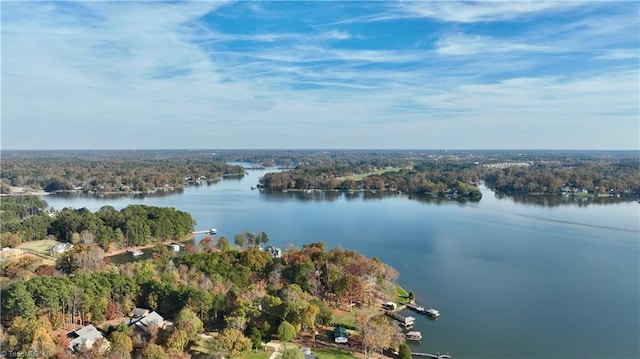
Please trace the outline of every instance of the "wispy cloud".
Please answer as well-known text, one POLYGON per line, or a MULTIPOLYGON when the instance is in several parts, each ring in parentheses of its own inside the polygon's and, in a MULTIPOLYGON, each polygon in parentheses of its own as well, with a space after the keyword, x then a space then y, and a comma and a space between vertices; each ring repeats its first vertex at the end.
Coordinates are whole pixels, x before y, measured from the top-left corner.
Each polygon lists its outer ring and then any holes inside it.
POLYGON ((430 18, 442 21, 466 23, 511 20, 521 18, 533 14, 537 14, 560 11, 566 11, 573 8, 585 6, 583 2, 571 1, 477 1, 470 2, 443 1, 408 1, 399 3, 399 7, 408 14, 413 16, 430 18))
POLYGON ((313 3, 312 20, 301 18, 306 1, 287 8, 287 3, 151 2, 50 2, 44 3, 2 2, 2 145, 12 148, 241 147, 452 147, 464 148, 549 147, 573 148, 637 146, 638 116, 637 21, 620 9, 611 13, 593 13, 594 5, 580 3, 527 3, 375 2, 313 3), (590 129, 614 121, 617 125, 605 139, 598 131, 584 130, 574 139, 563 138, 566 129, 590 129), (570 14, 569 8, 578 13, 562 20, 519 21, 534 15, 570 14), (508 30, 491 27, 490 22, 517 19, 508 30), (336 5, 345 11, 333 16, 336 5))
POLYGON ((555 49, 549 46, 524 43, 512 42, 508 40, 499 40, 485 36, 475 35, 469 35, 461 33, 456 33, 440 37, 435 44, 436 52, 443 55, 471 55, 485 53, 542 52, 558 52, 560 49, 555 49))

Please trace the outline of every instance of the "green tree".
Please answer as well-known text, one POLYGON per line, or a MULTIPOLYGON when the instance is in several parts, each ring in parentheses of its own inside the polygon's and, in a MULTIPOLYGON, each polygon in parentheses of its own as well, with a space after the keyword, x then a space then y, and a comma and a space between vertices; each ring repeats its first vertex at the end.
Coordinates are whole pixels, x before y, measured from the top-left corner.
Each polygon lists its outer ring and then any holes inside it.
POLYGON ((300 348, 291 348, 289 349, 285 349, 282 354, 281 359, 303 359, 306 357, 305 356, 303 352, 300 348))
POLYGON ((280 324, 277 330, 276 334, 278 338, 279 339, 285 342, 288 342, 292 340, 297 335, 295 327, 290 323, 285 320, 280 324))
POLYGON ((224 329, 218 336, 218 341, 224 349, 228 350, 231 358, 235 359, 238 358, 242 358, 242 353, 250 349, 251 347, 251 341, 243 335, 241 331, 236 329, 224 329))
POLYGON ((249 339, 251 340, 253 350, 254 349, 260 349, 262 346, 262 334, 261 332, 258 328, 254 327, 250 330, 250 335, 249 339))
POLYGON ((14 285, 7 291, 6 296, 3 290, 2 295, 3 319, 10 320, 17 316, 20 316, 25 319, 34 319, 38 308, 36 306, 31 294, 27 290, 24 284, 20 282, 14 285))
POLYGON ((122 332, 118 331, 114 331, 109 335, 110 349, 110 353, 119 357, 123 359, 130 359, 133 348, 132 340, 129 336, 122 332))
POLYGON ((398 353, 399 359, 412 359, 412 357, 411 350, 408 344, 404 343, 403 343, 399 345, 398 353))
POLYGON ((183 330, 186 334, 187 338, 191 339, 203 331, 203 323, 194 312, 187 308, 183 308, 178 314, 175 324, 175 328, 179 330, 183 330))
POLYGON ((174 328, 167 340, 167 347, 175 350, 179 352, 183 351, 189 342, 189 338, 187 332, 178 328, 174 328))

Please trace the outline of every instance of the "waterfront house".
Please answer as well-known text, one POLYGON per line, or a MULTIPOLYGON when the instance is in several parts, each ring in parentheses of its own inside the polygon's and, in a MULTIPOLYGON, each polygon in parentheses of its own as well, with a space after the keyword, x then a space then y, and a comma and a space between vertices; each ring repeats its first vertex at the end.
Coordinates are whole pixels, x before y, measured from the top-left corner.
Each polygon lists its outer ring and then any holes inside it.
POLYGON ((282 253, 281 249, 270 245, 268 246, 266 246, 263 250, 271 254, 272 258, 280 258, 282 257, 282 253))
POLYGON ((387 302, 382 305, 383 309, 388 310, 396 310, 397 308, 397 304, 394 302, 387 302))

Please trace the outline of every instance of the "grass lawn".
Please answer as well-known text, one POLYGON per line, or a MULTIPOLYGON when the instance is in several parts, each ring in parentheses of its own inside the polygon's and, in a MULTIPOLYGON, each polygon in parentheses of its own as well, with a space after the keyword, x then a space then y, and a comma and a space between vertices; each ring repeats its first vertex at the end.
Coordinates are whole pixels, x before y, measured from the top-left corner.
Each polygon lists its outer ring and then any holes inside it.
POLYGON ((401 170, 402 169, 409 169, 412 167, 403 167, 399 168, 396 168, 382 169, 365 173, 347 176, 341 177, 339 177, 335 178, 339 181, 343 181, 347 179, 349 179, 357 181, 364 179, 366 177, 373 175, 380 175, 384 173, 391 172, 397 172, 401 170))
POLYGON ((409 296, 405 289, 398 285, 396 285, 397 297, 397 302, 401 304, 405 304, 409 302, 408 296, 409 298, 409 296))
POLYGON ((18 248, 22 249, 26 249, 30 250, 47 255, 51 254, 50 249, 53 245, 63 243, 53 240, 38 240, 36 241, 29 241, 21 243, 18 248))
POLYGON ((316 348, 318 349, 313 349, 313 353, 317 356, 318 359, 351 359, 355 357, 347 351, 342 349, 334 348, 316 348))
POLYGON ((259 350, 258 351, 254 353, 253 351, 245 353, 244 355, 244 359, 268 359, 273 352, 272 350, 269 351, 259 350))
POLYGON ((351 311, 337 310, 333 310, 333 322, 336 323, 343 324, 351 326, 356 326, 356 316, 360 313, 364 313, 368 317, 372 317, 378 315, 383 314, 382 308, 374 307, 362 306, 352 308, 351 311))
POLYGON ((42 264, 47 264, 51 265, 55 264, 55 258, 51 256, 50 248, 54 245, 62 243, 54 240, 39 240, 37 241, 29 241, 21 243, 17 248, 24 250, 27 252, 32 252, 31 256, 33 255, 42 259, 43 260, 42 264))

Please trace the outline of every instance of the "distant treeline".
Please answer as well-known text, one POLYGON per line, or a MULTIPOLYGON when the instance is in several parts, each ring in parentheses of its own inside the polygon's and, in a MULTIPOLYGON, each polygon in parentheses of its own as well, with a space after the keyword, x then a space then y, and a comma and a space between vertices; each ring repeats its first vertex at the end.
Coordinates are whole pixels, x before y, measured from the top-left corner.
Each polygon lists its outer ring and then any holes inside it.
POLYGON ((482 159, 476 155, 460 156, 431 156, 411 160, 406 157, 368 162, 360 161, 323 159, 300 163, 292 170, 268 174, 260 181, 263 189, 279 191, 316 189, 327 190, 388 190, 419 194, 446 195, 454 193, 460 196, 478 197, 480 193, 475 186, 482 179, 488 187, 500 192, 528 194, 557 194, 622 195, 636 197, 640 195, 640 164, 637 157, 626 155, 604 156, 599 153, 589 156, 582 153, 578 156, 562 154, 556 156, 524 155, 482 159))
POLYGON ((181 188, 187 183, 199 180, 208 181, 220 179, 222 175, 244 175, 244 169, 240 166, 236 166, 214 161, 210 155, 203 154, 178 156, 160 152, 155 155, 137 156, 137 152, 110 153, 97 152, 94 156, 81 155, 74 152, 66 153, 19 152, 15 153, 11 152, 3 158, 2 169, 0 176, 0 193, 9 194, 13 186, 30 190, 43 190, 47 192, 66 191, 80 191, 92 193, 108 193, 151 192, 181 188))
POLYGON ((95 243, 105 251, 112 247, 135 246, 173 239, 182 239, 191 234, 195 225, 191 214, 173 209, 140 205, 131 205, 119 211, 110 206, 105 206, 94 213, 85 208, 81 209, 66 208, 56 212, 44 211, 48 206, 46 202, 35 196, 5 196, 0 203, 0 243, 2 247, 9 246, 13 247, 24 241, 38 240, 49 237, 53 239, 74 244, 86 244, 95 243))
POLYGON ((93 193, 111 193, 146 192, 181 188, 187 183, 198 180, 214 180, 225 174, 241 175, 245 172, 242 167, 227 164, 234 162, 246 162, 267 167, 280 166, 287 171, 265 176, 262 184, 265 189, 274 190, 342 189, 347 190, 389 190, 420 194, 452 194, 472 196, 479 194, 473 185, 483 179, 488 186, 500 192, 530 194, 587 193, 593 195, 623 195, 635 197, 640 195, 640 157, 638 151, 575 151, 529 150, 525 151, 491 150, 250 150, 166 150, 112 151, 2 151, 3 164, 0 176, 0 191, 7 194, 12 188, 20 187, 50 191, 77 190, 93 193), (383 171, 394 167, 395 171, 383 171))

